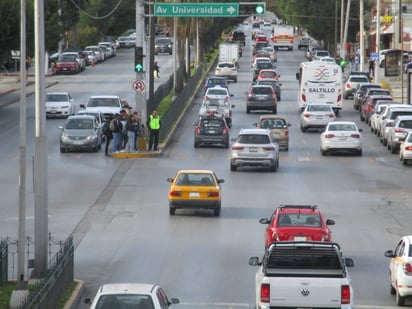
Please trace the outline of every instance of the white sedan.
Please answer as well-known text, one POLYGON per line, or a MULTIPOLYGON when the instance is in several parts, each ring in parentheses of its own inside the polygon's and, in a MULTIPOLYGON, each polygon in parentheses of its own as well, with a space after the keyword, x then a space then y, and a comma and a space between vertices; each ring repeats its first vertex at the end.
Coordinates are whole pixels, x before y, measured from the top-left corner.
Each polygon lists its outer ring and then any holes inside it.
POLYGON ((234 63, 230 62, 219 62, 215 70, 215 74, 216 76, 220 76, 225 78, 228 80, 232 80, 235 82, 237 82, 238 71, 236 66, 234 63))
POLYGON ((175 298, 168 298, 162 288, 155 284, 135 283, 113 283, 111 284, 105 284, 99 287, 98 291, 93 300, 89 299, 85 299, 85 303, 91 303, 90 309, 104 309, 108 308, 112 309, 119 308, 138 308, 159 309, 168 308, 170 305, 179 303, 179 299, 175 298))
POLYGON ((390 259, 389 265, 390 285, 390 290, 391 294, 396 296, 396 304, 399 306, 405 306, 405 302, 406 298, 412 298, 412 235, 403 236, 398 242, 394 251, 388 250, 383 254, 390 259))
POLYGON ((409 132, 405 139, 401 142, 400 147, 399 155, 400 161, 404 164, 402 165, 407 165, 410 160, 412 160, 412 132, 409 132))
POLYGON ((333 121, 335 122, 330 122, 320 136, 320 150, 322 155, 326 155, 330 152, 345 152, 354 153, 360 156, 362 155, 362 142, 360 133, 363 129, 358 129, 356 123, 348 121, 333 121))

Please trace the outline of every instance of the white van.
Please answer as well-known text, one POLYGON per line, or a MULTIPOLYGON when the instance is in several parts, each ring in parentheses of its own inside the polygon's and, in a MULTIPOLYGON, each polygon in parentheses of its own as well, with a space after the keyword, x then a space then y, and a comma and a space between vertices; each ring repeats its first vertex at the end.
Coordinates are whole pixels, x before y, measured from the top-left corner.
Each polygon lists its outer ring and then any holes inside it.
POLYGON ((334 63, 323 61, 315 60, 308 62, 302 62, 300 65, 299 71, 296 75, 296 77, 299 82, 299 88, 297 100, 300 113, 304 109, 307 104, 314 103, 326 103, 331 105, 337 117, 342 107, 343 101, 342 84, 342 70, 340 66, 334 63))

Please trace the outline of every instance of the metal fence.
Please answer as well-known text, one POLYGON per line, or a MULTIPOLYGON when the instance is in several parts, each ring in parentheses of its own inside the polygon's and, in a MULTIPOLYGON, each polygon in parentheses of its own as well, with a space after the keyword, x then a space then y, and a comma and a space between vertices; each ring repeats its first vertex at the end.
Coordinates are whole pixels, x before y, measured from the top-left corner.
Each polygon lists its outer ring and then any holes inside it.
POLYGON ((66 241, 61 244, 61 248, 53 258, 51 262, 51 266, 43 277, 38 283, 34 285, 33 290, 28 297, 18 309, 33 309, 52 308, 56 308, 60 300, 68 287, 74 281, 74 248, 72 235, 66 241))
MULTIPOLYGON (((23 301, 19 308, 24 309, 56 308, 59 301, 69 285, 74 281, 74 248, 72 235, 66 241, 56 241, 49 232, 48 249, 48 269, 45 275, 37 282, 32 285, 29 281, 31 291, 27 298, 23 301)), ((5 238, 0 241, 0 286, 9 282, 17 281, 18 242, 9 238, 5 238)), ((25 242, 24 262, 25 268, 24 272, 26 278, 30 277, 30 271, 33 263, 34 251, 34 245, 31 237, 26 237, 25 242)))
POLYGON ((8 281, 8 245, 6 240, 1 240, 0 243, 0 286, 6 284, 8 281))

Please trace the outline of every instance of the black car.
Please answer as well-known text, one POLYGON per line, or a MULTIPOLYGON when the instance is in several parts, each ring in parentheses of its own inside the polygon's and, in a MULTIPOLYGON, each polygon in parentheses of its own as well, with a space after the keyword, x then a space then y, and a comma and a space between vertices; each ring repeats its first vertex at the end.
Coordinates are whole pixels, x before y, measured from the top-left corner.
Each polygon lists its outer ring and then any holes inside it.
POLYGON ((167 53, 172 56, 173 50, 172 51, 173 43, 172 39, 167 37, 162 37, 164 38, 157 38, 155 41, 155 46, 154 51, 156 56, 157 55, 160 53, 167 53))
POLYGON ((229 127, 226 122, 224 113, 213 112, 208 115, 203 115, 199 117, 198 121, 194 123, 195 128, 194 133, 194 147, 197 148, 201 145, 223 145, 225 148, 229 148, 229 127))
POLYGON ((257 81, 257 85, 271 85, 274 90, 277 98, 277 102, 281 100, 281 86, 282 84, 278 81, 274 79, 270 78, 266 78, 268 79, 260 79, 257 81))
POLYGON ((250 89, 247 97, 246 106, 246 112, 249 113, 253 110, 268 110, 275 114, 277 113, 277 102, 276 95, 272 87, 268 85, 253 85, 250 89))
POLYGON ((245 33, 243 31, 239 30, 235 30, 230 34, 229 39, 229 41, 232 42, 239 42, 244 45, 246 44, 245 33))

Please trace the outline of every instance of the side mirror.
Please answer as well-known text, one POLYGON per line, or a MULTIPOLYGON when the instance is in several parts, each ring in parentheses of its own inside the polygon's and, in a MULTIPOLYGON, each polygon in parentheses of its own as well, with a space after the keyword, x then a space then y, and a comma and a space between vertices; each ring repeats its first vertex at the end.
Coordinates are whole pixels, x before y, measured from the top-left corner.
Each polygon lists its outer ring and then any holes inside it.
POLYGON ((354 260, 351 258, 344 258, 344 260, 346 267, 354 267, 354 260))
POLYGON ((258 266, 262 264, 259 262, 259 258, 257 257, 252 257, 250 258, 249 259, 248 265, 249 264, 251 266, 258 266))
POLYGON ((296 80, 299 80, 300 74, 298 73, 296 73, 296 80))
POLYGON ((388 250, 384 252, 384 256, 387 257, 391 258, 395 257, 395 255, 393 251, 392 250, 388 250))
POLYGON ((326 225, 335 225, 335 221, 332 219, 327 219, 326 221, 326 225))
POLYGON ((86 109, 85 108, 87 107, 83 104, 80 104, 80 108, 86 109))
POLYGON ((269 224, 270 222, 271 221, 267 218, 261 218, 259 221, 260 224, 269 224))
POLYGON ((174 178, 167 178, 167 182, 168 182, 172 183, 174 180, 174 178))

